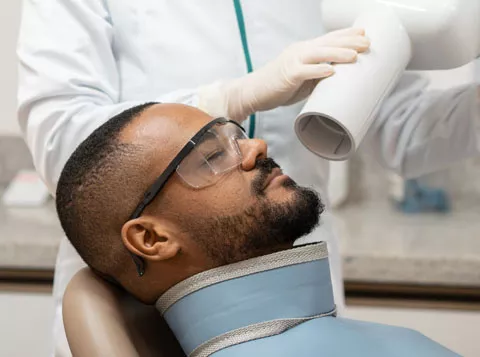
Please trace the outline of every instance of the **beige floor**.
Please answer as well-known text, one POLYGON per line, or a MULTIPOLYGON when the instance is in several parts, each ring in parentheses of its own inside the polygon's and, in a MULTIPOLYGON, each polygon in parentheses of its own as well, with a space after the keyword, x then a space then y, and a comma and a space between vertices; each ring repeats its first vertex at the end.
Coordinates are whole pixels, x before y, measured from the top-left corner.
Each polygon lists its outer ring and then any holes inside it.
MULTIPOLYGON (((476 312, 390 308, 378 308, 351 306, 347 310, 347 317, 415 328, 420 331, 464 356, 469 357, 480 357, 480 312, 476 312)), ((16 293, 0 292, 0 357, 38 357, 49 356, 50 344, 50 333, 53 310, 51 296, 47 294, 31 293, 16 293)))

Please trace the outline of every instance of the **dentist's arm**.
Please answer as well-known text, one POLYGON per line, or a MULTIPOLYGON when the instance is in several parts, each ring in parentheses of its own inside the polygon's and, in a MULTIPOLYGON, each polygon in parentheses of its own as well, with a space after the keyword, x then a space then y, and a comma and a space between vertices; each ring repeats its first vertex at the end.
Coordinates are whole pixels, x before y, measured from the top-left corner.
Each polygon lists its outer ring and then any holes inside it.
POLYGON ((369 44, 361 30, 353 29, 340 30, 315 39, 294 44, 277 58, 259 70, 240 78, 208 84, 200 88, 186 89, 162 95, 155 93, 139 101, 122 101, 120 91, 120 80, 112 46, 115 29, 112 23, 104 0, 24 0, 21 30, 18 44, 19 68, 18 116, 20 125, 32 154, 35 166, 51 191, 55 192, 57 182, 64 165, 77 146, 91 133, 110 118, 129 108, 147 101, 178 102, 199 107, 213 116, 222 115, 241 121, 253 112, 293 103, 306 97, 314 87, 316 81, 333 73, 332 66, 327 62, 350 62, 355 60, 357 51, 367 50, 369 44))
POLYGON ((374 125, 365 141, 364 148, 373 155, 386 167, 407 178, 416 177, 445 168, 452 163, 466 158, 480 155, 480 92, 477 85, 467 85, 441 91, 427 91, 428 80, 418 74, 406 72, 392 94, 384 102, 374 125))
POLYGON ((175 101, 193 105, 196 100, 193 91, 187 90, 169 94, 161 98, 154 95, 141 101, 121 101, 119 89, 120 84, 117 67, 112 50, 113 29, 108 12, 102 0, 24 0, 21 26, 17 51, 19 59, 18 119, 37 169, 49 188, 50 192, 55 192, 57 182, 64 165, 77 146, 92 132, 110 118, 130 107, 149 101, 175 101))

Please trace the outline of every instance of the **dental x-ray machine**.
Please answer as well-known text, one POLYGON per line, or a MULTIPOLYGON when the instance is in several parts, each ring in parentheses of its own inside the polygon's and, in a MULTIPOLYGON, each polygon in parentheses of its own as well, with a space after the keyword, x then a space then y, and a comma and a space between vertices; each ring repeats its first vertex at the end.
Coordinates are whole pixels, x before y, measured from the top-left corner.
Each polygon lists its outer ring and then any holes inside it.
POLYGON ((371 46, 368 52, 359 55, 356 64, 338 64, 334 75, 319 82, 295 122, 295 131, 301 142, 314 153, 326 159, 339 161, 347 159, 355 152, 373 121, 382 101, 392 90, 405 69, 416 70, 439 70, 450 69, 465 65, 480 55, 480 0, 323 0, 322 7, 323 24, 329 31, 351 26, 365 28, 367 37, 371 40, 371 46))

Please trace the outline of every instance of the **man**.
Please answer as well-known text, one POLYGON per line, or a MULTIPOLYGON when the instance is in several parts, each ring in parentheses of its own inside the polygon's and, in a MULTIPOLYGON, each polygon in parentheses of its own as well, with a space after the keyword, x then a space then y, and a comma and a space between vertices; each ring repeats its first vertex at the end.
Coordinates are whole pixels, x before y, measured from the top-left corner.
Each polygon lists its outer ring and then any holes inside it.
POLYGON ((58 182, 56 200, 59 217, 67 236, 87 264, 100 275, 118 284, 142 302, 156 304, 178 339, 185 353, 190 356, 295 356, 316 356, 323 351, 328 356, 425 356, 445 357, 457 355, 417 333, 404 329, 336 318, 325 243, 291 249, 295 240, 311 231, 318 223, 323 206, 315 191, 297 185, 267 154, 267 145, 259 139, 249 139, 237 123, 221 118, 215 119, 197 109, 177 104, 156 104, 148 103, 130 109, 116 116, 96 130, 78 147, 66 164, 58 182))
MULTIPOLYGON (((264 139, 275 157, 296 181, 322 193, 327 207, 320 226, 303 238, 301 242, 328 241, 335 297, 340 313, 343 306, 343 283, 337 239, 333 232, 327 192, 329 163, 309 152, 296 138, 293 129, 293 121, 318 79, 332 74, 332 67, 326 63, 354 61, 356 51, 363 52, 369 45, 358 30, 318 37, 326 32, 321 22, 321 0, 231 0, 206 0, 199 2, 184 0, 159 1, 103 0, 24 0, 18 47, 19 65, 19 122, 38 172, 53 193, 63 166, 71 154, 86 137, 107 120, 126 109, 147 101, 177 102, 197 106, 213 116, 226 116, 236 119, 251 115, 244 124, 250 136, 264 139)), ((414 73, 404 77, 394 93, 385 103, 365 145, 383 165, 405 176, 412 177, 441 168, 455 160, 479 154, 478 113, 475 86, 467 86, 443 92, 427 93, 428 82, 414 73)), ((56 308, 54 337, 57 356, 66 356, 61 309, 63 292, 71 276, 85 265, 65 238, 60 245, 55 272, 54 295, 56 308)))

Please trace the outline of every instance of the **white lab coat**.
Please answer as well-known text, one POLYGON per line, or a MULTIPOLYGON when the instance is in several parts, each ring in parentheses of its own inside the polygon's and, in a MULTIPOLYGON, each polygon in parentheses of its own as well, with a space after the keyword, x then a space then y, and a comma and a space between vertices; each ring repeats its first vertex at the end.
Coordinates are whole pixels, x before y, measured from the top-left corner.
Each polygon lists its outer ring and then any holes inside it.
MULTIPOLYGON (((114 115, 134 105, 147 101, 179 102, 195 106, 198 102, 197 87, 216 81, 246 75, 246 65, 233 2, 226 0, 189 1, 185 0, 24 0, 22 23, 18 48, 20 63, 19 88, 19 121, 37 169, 53 193, 61 171, 74 149, 94 130, 114 115)), ((427 82, 418 76, 411 75, 404 79, 392 97, 387 100, 369 137, 367 147, 388 167, 409 177, 441 168, 451 161, 480 153, 479 121, 474 86, 468 86, 441 93, 425 93, 427 82)), ((320 0, 242 0, 249 47, 254 69, 274 58, 289 44, 321 35, 324 31, 320 22, 320 0)), ((300 144, 293 131, 293 120, 301 107, 300 103, 258 114, 255 135, 267 141, 270 153, 296 181, 319 190, 327 200, 328 162, 313 155, 300 144)), ((57 355, 69 355, 59 350, 64 340, 61 319, 61 297, 70 277, 84 264, 64 239, 57 260, 54 292, 57 309, 56 325, 57 355)), ((343 286, 337 241, 327 213, 321 227, 304 240, 323 240, 328 241, 336 301, 339 306, 343 306, 343 286)))

